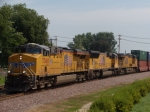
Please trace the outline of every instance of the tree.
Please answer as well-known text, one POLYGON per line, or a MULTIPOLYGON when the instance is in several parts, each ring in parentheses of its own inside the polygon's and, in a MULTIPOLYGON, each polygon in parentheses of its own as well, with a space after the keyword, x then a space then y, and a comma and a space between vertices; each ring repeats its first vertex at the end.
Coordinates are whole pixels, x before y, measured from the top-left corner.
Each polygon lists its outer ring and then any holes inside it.
POLYGON ((71 49, 76 49, 74 43, 73 42, 69 42, 67 46, 71 49))
POLYGON ((93 34, 93 42, 90 47, 91 50, 97 50, 101 52, 116 52, 116 50, 115 46, 117 43, 117 41, 116 41, 112 32, 100 32, 96 34, 93 34))
POLYGON ((69 44, 67 45, 69 48, 76 49, 80 49, 84 50, 83 41, 85 38, 85 34, 79 35, 81 34, 77 35, 76 35, 74 39, 73 37, 73 40, 74 42, 67 43, 69 44))
POLYGON ((13 51, 13 47, 16 46, 17 46, 24 43, 25 41, 26 43, 26 39, 23 36, 21 32, 17 32, 12 26, 13 22, 11 20, 13 13, 13 11, 10 5, 5 4, 3 7, 0 7, 0 19, 1 17, 0 22, 0 48, 2 49, 0 49, 2 53, 1 54, 0 56, 1 60, 0 65, 5 65, 7 63, 8 57, 12 52, 13 51), (2 62, 3 59, 3 64, 2 62))
POLYGON ((100 32, 96 34, 91 34, 89 31, 88 33, 80 35, 75 36, 75 39, 74 37, 73 42, 68 44, 68 47, 73 48, 71 47, 75 48, 82 49, 90 50, 94 50, 102 52, 116 52, 116 50, 115 46, 117 43, 112 32, 100 32))
POLYGON ((84 47, 86 50, 90 50, 91 48, 90 49, 92 42, 93 44, 93 35, 89 32, 87 33, 86 33, 85 37, 82 43, 84 47))
MULTIPOLYGON (((27 8, 25 4, 19 4, 11 6, 11 5, 4 4, 1 8, 0 6, 0 51, 2 51, 1 55, 0 53, 0 58, 2 58, 4 64, 7 65, 8 55, 9 57, 12 53, 14 49, 14 47, 25 43, 30 42, 48 45, 49 44, 48 39, 48 34, 46 30, 47 30, 49 22, 49 20, 44 18, 44 16, 38 14, 35 10, 27 8), (5 57, 4 55, 5 53, 5 57)), ((0 60, 0 65, 2 64, 0 60)))
POLYGON ((40 15, 38 15, 38 14, 35 10, 27 8, 26 9, 26 4, 18 4, 13 6, 13 13, 12 20, 14 23, 13 22, 13 27, 14 27, 16 31, 24 33, 23 34, 23 35, 27 40, 27 42, 31 42, 32 44, 32 42, 42 44, 46 44, 47 46, 48 42, 48 36, 49 38, 47 30, 49 22, 49 20, 44 18, 44 16, 40 15))

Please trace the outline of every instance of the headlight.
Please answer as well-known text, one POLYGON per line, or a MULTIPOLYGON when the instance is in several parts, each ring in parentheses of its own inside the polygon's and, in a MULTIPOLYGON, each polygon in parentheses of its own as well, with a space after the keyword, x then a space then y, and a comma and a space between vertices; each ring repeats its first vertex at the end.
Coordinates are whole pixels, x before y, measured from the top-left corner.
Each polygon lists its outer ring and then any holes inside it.
POLYGON ((20 60, 22 60, 22 56, 20 56, 20 60))
POLYGON ((23 71, 23 74, 27 73, 25 72, 27 71, 23 71))

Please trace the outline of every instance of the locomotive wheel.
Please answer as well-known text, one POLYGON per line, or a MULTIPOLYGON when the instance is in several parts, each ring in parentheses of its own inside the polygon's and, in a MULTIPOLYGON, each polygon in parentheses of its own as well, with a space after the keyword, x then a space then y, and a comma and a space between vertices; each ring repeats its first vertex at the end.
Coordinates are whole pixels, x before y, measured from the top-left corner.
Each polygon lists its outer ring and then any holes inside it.
POLYGON ((46 83, 45 85, 45 89, 46 88, 50 87, 50 83, 46 83))
POLYGON ((117 75, 120 75, 120 71, 118 69, 117 71, 117 75))
POLYGON ((83 83, 86 79, 86 72, 83 72, 83 76, 81 80, 83 83))
POLYGON ((89 79, 93 80, 91 79, 93 79, 93 75, 91 74, 89 74, 89 79))
POLYGON ((125 68, 124 70, 124 74, 127 74, 127 70, 125 68))
POLYGON ((101 78, 103 75, 103 70, 100 70, 100 74, 99 77, 101 78))
POLYGON ((37 89, 40 89, 40 85, 37 85, 37 89))
POLYGON ((93 73, 95 74, 95 77, 93 78, 97 79, 99 77, 99 73, 97 72, 93 73))
POLYGON ((87 72, 85 75, 85 79, 88 80, 89 80, 89 76, 87 72))
POLYGON ((115 75, 115 70, 113 70, 112 73, 112 75, 115 75))
POLYGON ((55 86, 56 82, 56 76, 53 81, 52 79, 50 82, 51 86, 55 86))
POLYGON ((117 70, 113 70, 112 73, 115 77, 117 74, 117 70))

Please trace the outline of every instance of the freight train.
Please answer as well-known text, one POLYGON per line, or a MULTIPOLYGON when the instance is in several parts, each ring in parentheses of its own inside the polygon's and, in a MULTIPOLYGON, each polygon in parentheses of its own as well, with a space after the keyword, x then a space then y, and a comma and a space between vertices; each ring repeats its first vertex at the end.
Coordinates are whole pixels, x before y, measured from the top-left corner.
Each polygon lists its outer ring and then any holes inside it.
POLYGON ((107 71, 111 71, 113 75, 117 75, 122 73, 124 74, 134 72, 146 71, 150 69, 150 59, 150 55, 148 52, 137 50, 132 50, 130 54, 116 53, 103 53, 98 51, 94 51, 90 50, 90 51, 75 49, 71 49, 60 47, 53 47, 55 46, 49 47, 44 45, 40 45, 35 43, 29 43, 15 48, 15 52, 9 57, 8 62, 9 67, 7 77, 6 75, 5 86, 6 90, 11 91, 27 91, 31 89, 35 89, 53 86, 65 83, 89 80, 102 77, 104 72, 107 71))

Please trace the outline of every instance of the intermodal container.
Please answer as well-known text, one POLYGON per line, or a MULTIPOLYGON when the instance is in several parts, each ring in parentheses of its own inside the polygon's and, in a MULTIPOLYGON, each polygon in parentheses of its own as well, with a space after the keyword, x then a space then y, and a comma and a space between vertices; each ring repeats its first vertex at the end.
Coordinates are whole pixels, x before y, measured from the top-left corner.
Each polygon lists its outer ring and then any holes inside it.
POLYGON ((147 58, 150 62, 150 52, 147 52, 147 58))
POLYGON ((146 61, 148 59, 147 56, 147 52, 146 51, 136 50, 131 50, 131 54, 132 54, 136 55, 138 60, 141 61, 146 61))
POLYGON ((148 66, 147 61, 138 61, 138 66, 140 71, 147 71, 148 70, 148 66))
POLYGON ((148 65, 150 71, 150 52, 147 52, 147 56, 148 62, 147 61, 148 65))

